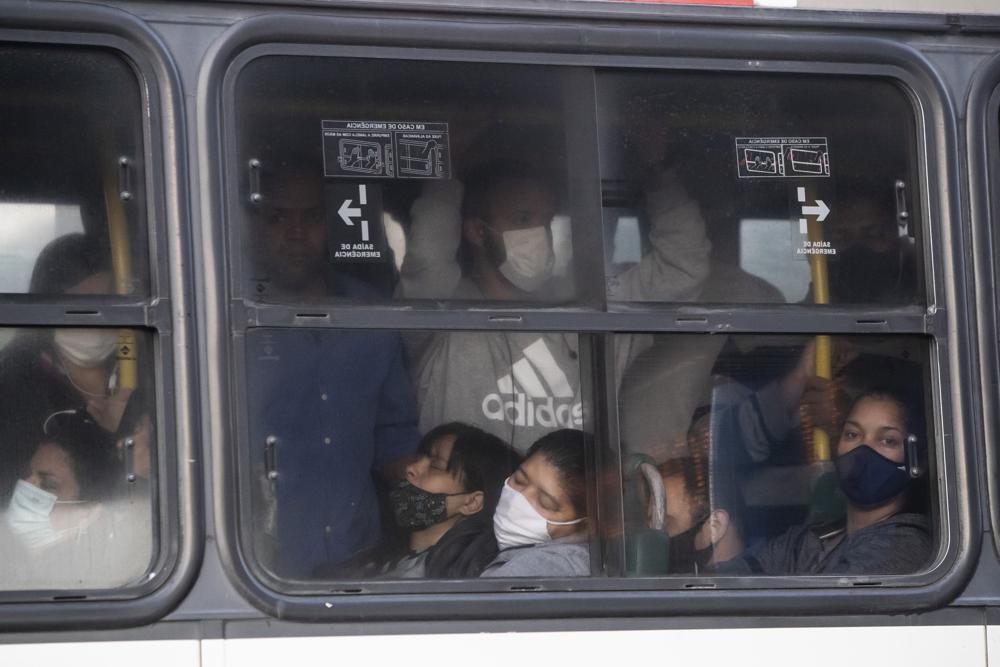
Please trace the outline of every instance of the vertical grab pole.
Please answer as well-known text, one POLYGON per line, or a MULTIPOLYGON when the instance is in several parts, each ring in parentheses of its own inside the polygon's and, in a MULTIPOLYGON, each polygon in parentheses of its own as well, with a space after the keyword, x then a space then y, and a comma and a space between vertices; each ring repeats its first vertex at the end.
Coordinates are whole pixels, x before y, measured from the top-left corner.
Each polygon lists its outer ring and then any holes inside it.
MULTIPOLYGON (((809 254, 808 258, 811 274, 814 304, 829 304, 830 298, 827 258, 824 254, 809 254)), ((815 343, 815 372, 819 378, 832 379, 832 343, 829 335, 817 335, 815 343)), ((818 427, 813 428, 813 453, 816 461, 826 461, 831 460, 830 434, 818 427)), ((815 219, 810 219, 807 224, 808 238, 814 248, 822 247, 823 235, 820 223, 815 219)))
MULTIPOLYGON (((132 193, 129 187, 129 160, 125 157, 118 157, 112 169, 110 163, 104 177, 104 194, 108 225, 111 257, 115 294, 126 295, 131 293, 133 279, 127 221, 123 202, 131 199, 132 193)), ((133 330, 123 328, 118 331, 117 359, 118 365, 118 388, 132 390, 137 387, 138 377, 135 337, 133 330)))

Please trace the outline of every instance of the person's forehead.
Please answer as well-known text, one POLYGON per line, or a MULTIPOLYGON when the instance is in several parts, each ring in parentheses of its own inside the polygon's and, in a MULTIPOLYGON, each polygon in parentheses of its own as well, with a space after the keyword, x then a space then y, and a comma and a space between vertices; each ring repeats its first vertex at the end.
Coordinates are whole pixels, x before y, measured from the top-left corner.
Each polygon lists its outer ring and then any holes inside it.
POLYGON ((901 406, 893 400, 873 397, 869 397, 857 402, 849 415, 848 420, 856 422, 872 422, 879 426, 891 426, 902 428, 903 422, 903 412, 901 406))
POLYGON ((544 454, 537 453, 525 460, 521 467, 531 483, 545 493, 555 498, 566 496, 562 486, 560 471, 552 465, 544 454))
POLYGON ((269 208, 283 210, 291 210, 313 208, 322 205, 323 199, 322 183, 304 179, 302 180, 287 180, 276 183, 274 188, 270 192, 265 194, 265 203, 269 208))
POLYGON ((456 438, 454 434, 448 434, 435 439, 431 444, 429 454, 433 458, 440 459, 445 462, 449 461, 456 438))
POLYGON ((60 473, 70 468, 70 460, 69 456, 63 448, 56 443, 48 442, 44 442, 37 449, 32 459, 32 466, 40 472, 60 473))
POLYGON ((514 178, 501 181, 491 189, 489 200, 492 207, 513 209, 543 206, 551 207, 553 203, 553 198, 552 194, 546 185, 540 181, 528 178, 514 178))

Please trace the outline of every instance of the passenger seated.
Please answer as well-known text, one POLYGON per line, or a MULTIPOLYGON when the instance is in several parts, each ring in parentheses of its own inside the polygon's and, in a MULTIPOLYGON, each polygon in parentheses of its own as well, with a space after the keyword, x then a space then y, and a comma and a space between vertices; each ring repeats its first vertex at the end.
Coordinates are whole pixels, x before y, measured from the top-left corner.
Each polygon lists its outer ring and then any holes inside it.
POLYGON ((492 528, 492 518, 505 480, 516 468, 521 459, 511 448, 499 439, 475 427, 459 423, 449 423, 433 429, 423 437, 418 446, 419 458, 406 467, 405 476, 390 492, 390 504, 398 525, 409 533, 408 552, 382 563, 382 576, 404 578, 464 578, 478 576, 497 554, 498 549, 492 528))
POLYGON ((701 457, 671 458, 659 466, 664 486, 666 501, 666 514, 664 528, 670 537, 668 566, 671 573, 684 574, 703 574, 719 563, 732 559, 745 549, 742 526, 742 499, 734 478, 718 475, 708 475, 706 468, 712 463, 701 457), (708 489, 712 481, 716 481, 714 489, 708 489))
POLYGON ((846 520, 832 524, 795 526, 784 534, 718 567, 719 574, 738 574, 798 575, 802 574, 877 575, 910 574, 927 564, 931 554, 932 542, 927 519, 922 515, 906 511, 907 491, 912 482, 910 471, 917 464, 912 458, 917 450, 907 440, 916 432, 915 417, 907 404, 897 395, 886 391, 868 391, 857 398, 850 408, 837 445, 835 464, 838 481, 846 499, 846 520))
POLYGON ((13 542, 28 553, 36 553, 72 539, 89 526, 100 512, 99 501, 105 500, 110 492, 113 473, 117 469, 112 442, 105 431, 83 412, 69 411, 55 413, 48 418, 44 427, 45 436, 35 449, 26 472, 17 482, 14 493, 6 513, 6 524, 13 542))
POLYGON ((555 577, 586 576, 590 574, 590 555, 585 522, 587 518, 585 481, 585 436, 580 430, 562 429, 544 436, 530 447, 527 457, 505 483, 493 519, 493 528, 500 552, 483 573, 482 577, 555 577))

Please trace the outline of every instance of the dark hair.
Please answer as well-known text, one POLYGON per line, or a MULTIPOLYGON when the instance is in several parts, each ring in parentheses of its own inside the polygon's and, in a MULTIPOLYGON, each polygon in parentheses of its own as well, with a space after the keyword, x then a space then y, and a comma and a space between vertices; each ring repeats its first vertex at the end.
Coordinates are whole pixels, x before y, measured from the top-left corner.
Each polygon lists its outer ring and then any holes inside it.
POLYGON ((43 427, 44 433, 39 445, 52 444, 62 449, 68 455, 80 492, 80 500, 103 500, 111 494, 114 473, 118 469, 117 460, 114 454, 114 444, 112 436, 102 428, 82 409, 57 412, 48 417, 43 427))
POLYGON ((450 472, 456 475, 465 491, 482 491, 484 495, 483 508, 475 515, 465 518, 448 531, 429 551, 425 565, 426 576, 433 578, 462 578, 478 576, 495 557, 498 551, 492 526, 492 519, 505 479, 517 468, 521 459, 517 452, 499 438, 476 427, 458 422, 452 422, 435 427, 422 438, 418 446, 419 453, 429 455, 434 442, 448 436, 455 438, 446 468, 450 472))
POLYGON ((86 278, 97 273, 110 270, 110 262, 107 248, 92 238, 80 233, 74 233, 61 236, 48 243, 39 254, 34 266, 30 282, 30 292, 36 294, 62 294, 86 278))
POLYGON ((455 438, 446 467, 447 471, 455 475, 465 491, 484 491, 483 512, 491 516, 499 499, 504 480, 517 468, 521 459, 517 452, 499 438, 476 427, 459 422, 450 422, 436 427, 423 436, 418 446, 418 452, 429 456, 434 442, 451 435, 455 438))
POLYGON ((711 447, 711 417, 707 413, 695 419, 687 435, 687 455, 669 459, 658 466, 661 476, 666 477, 679 476, 682 480, 685 493, 690 500, 694 522, 708 517, 711 512, 718 509, 724 510, 730 515, 731 525, 742 535, 742 520, 745 513, 745 503, 740 487, 736 466, 724 449, 711 447))
POLYGON ((560 429, 547 434, 535 442, 528 450, 526 459, 538 454, 544 456, 547 461, 559 471, 563 487, 570 499, 577 514, 582 516, 586 514, 586 470, 585 457, 587 438, 583 431, 575 429, 560 429))
MULTIPOLYGON (((491 199, 498 190, 505 186, 527 182, 540 183, 542 187, 551 191, 552 187, 546 176, 530 164, 513 160, 497 160, 481 165, 466 175, 464 183, 464 192, 461 208, 461 217, 463 222, 472 219, 489 220, 491 199)), ((473 262, 473 252, 463 235, 457 258, 460 266, 465 274, 471 270, 473 262)))

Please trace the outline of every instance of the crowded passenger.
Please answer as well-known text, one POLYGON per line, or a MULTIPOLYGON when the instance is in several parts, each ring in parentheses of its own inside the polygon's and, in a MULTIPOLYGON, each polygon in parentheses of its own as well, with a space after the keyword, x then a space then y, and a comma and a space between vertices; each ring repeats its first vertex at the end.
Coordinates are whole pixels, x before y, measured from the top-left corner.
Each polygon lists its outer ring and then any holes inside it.
POLYGON ((659 466, 666 498, 665 529, 670 537, 668 563, 670 572, 677 574, 705 574, 717 564, 728 560, 740 554, 744 548, 743 528, 741 524, 743 503, 737 481, 719 461, 710 459, 707 450, 689 452, 687 456, 669 459, 659 466))
POLYGON ((849 409, 837 442, 835 464, 838 482, 846 500, 846 517, 833 524, 795 526, 780 536, 718 567, 722 574, 828 574, 851 575, 913 573, 926 565, 930 557, 932 544, 929 525, 925 516, 908 510, 907 501, 914 473, 919 467, 919 449, 910 438, 920 439, 916 413, 902 398, 891 392, 875 390, 862 393, 849 409))
MULTIPOLYGON (((560 301, 572 291, 572 275, 553 276, 554 258, 552 219, 558 207, 553 186, 533 167, 511 162, 495 162, 471 172, 464 187, 460 181, 432 181, 412 207, 408 250, 401 272, 402 295, 408 298, 453 298, 526 301, 560 301)), ((455 419, 468 421, 506 440, 521 453, 546 433, 558 428, 580 428, 584 422, 580 390, 579 343, 576 334, 511 332, 452 332, 406 335, 411 374, 417 394, 422 430, 455 419)), ((708 243, 697 204, 687 196, 671 172, 665 173, 648 196, 649 214, 655 229, 653 248, 637 265, 618 275, 608 289, 625 300, 637 294, 656 295, 664 301, 688 299, 697 293, 707 273, 708 243)), ((618 336, 614 352, 619 379, 631 361, 651 344, 649 335, 618 336)), ((686 427, 690 411, 681 420, 686 427)))
POLYGON ((418 458, 407 466, 405 479, 397 483, 389 493, 389 503, 398 526, 407 531, 408 541, 405 551, 375 560, 378 576, 393 578, 449 578, 476 577, 497 555, 498 549, 493 531, 493 516, 505 479, 513 473, 521 459, 505 442, 475 427, 459 423, 450 423, 434 428, 423 437, 418 447, 418 458))
MULTIPOLYGON (((400 479, 420 437, 399 335, 392 331, 261 329, 247 336, 250 439, 259 449, 255 459, 261 467, 271 455, 272 469, 258 468, 257 557, 282 578, 306 579, 375 545, 382 534, 375 473, 387 483, 400 479)), ((303 300, 324 296, 349 296, 363 298, 372 291, 361 281, 333 271, 327 260, 328 231, 325 223, 321 171, 281 167, 262 171, 262 204, 250 224, 255 233, 257 258, 266 274, 268 289, 289 299, 303 300)))
POLYGON ((580 430, 562 429, 545 435, 531 446, 524 461, 505 482, 493 519, 493 529, 500 552, 483 572, 482 577, 559 577, 586 576, 590 574, 590 554, 588 541, 585 456, 585 436, 580 430))
MULTIPOLYGON (((18 472, 28 463, 34 445, 41 440, 43 421, 53 412, 83 407, 106 432, 124 437, 134 426, 135 417, 127 417, 127 411, 135 414, 144 410, 142 396, 133 400, 133 389, 117 386, 117 356, 118 330, 113 328, 23 329, 0 354, 0 404, 19 407, 11 411, 0 427, 0 507, 10 498, 18 472)), ((111 293, 111 277, 107 249, 94 239, 79 233, 58 237, 44 248, 37 259, 31 280, 31 293, 81 295, 111 293)), ((140 377, 141 383, 148 383, 152 378, 140 377)))

